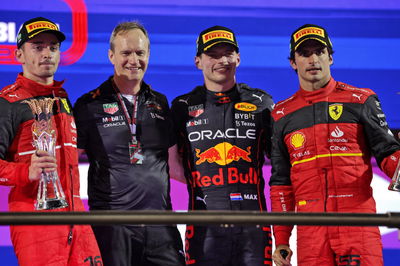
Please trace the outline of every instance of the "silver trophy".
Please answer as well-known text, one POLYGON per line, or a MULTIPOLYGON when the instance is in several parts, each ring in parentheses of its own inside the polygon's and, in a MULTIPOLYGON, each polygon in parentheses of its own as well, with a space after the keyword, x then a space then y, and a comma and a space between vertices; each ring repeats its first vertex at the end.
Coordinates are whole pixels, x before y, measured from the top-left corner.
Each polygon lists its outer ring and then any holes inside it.
POLYGON ((388 188, 389 190, 396 191, 400 191, 400 161, 399 161, 393 176, 392 179, 392 180, 388 188))
MULTIPOLYGON (((54 157, 56 154, 56 132, 52 127, 52 120, 51 120, 53 105, 56 99, 52 98, 44 98, 39 100, 34 99, 23 101, 23 102, 28 104, 34 114, 35 118, 32 128, 33 140, 33 144, 37 151, 45 151, 54 157)), ((38 187, 37 200, 35 207, 36 210, 48 210, 68 207, 68 203, 66 202, 64 193, 56 170, 49 173, 42 172, 38 187)))

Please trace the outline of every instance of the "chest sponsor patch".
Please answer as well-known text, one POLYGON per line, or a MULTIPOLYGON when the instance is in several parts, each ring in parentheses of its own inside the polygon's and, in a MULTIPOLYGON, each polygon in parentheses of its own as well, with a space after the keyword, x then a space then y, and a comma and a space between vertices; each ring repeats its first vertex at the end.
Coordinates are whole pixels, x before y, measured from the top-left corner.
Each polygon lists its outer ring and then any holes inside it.
POLYGON ((147 109, 153 109, 158 111, 162 111, 162 109, 161 105, 156 102, 152 101, 148 101, 144 103, 146 104, 145 105, 147 109))
POLYGON ((112 115, 112 114, 116 113, 119 109, 118 105, 115 101, 115 103, 111 103, 103 104, 103 108, 104 112, 112 115))
POLYGON ((330 106, 329 104, 328 110, 330 117, 334 120, 338 120, 341 116, 343 112, 343 104, 331 104, 330 106))
POLYGON ((197 117, 201 115, 204 111, 204 105, 202 104, 199 105, 191 106, 188 107, 188 112, 189 116, 193 117, 197 117))
POLYGON ((290 138, 290 143, 295 149, 299 149, 304 147, 304 144, 306 140, 306 136, 301 132, 296 132, 292 134, 290 138))
POLYGON ((236 103, 234 107, 238 110, 243 111, 249 112, 257 110, 257 109, 256 105, 249 103, 243 102, 239 102, 241 103, 236 103))

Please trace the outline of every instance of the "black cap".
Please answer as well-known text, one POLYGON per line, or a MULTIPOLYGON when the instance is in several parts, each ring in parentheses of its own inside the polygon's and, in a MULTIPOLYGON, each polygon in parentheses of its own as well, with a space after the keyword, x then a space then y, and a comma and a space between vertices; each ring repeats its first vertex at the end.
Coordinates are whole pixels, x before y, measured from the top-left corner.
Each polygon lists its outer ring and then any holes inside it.
POLYGON ((41 17, 37 17, 24 22, 17 36, 17 45, 18 49, 27 41, 33 38, 38 34, 45 32, 51 33, 55 35, 58 39, 60 43, 65 40, 65 36, 59 29, 57 25, 53 22, 45 18, 41 17))
POLYGON ((231 29, 221 26, 213 26, 201 32, 197 40, 197 56, 198 56, 213 46, 219 43, 227 43, 232 45, 236 48, 236 52, 240 51, 239 50, 238 44, 236 40, 236 37, 234 33, 231 29))
POLYGON ((294 31, 291 36, 290 45, 290 52, 292 53, 296 51, 298 49, 299 45, 303 43, 304 41, 312 39, 318 41, 327 47, 331 49, 332 49, 332 44, 328 36, 328 34, 326 30, 322 27, 317 25, 311 24, 305 24, 294 31))

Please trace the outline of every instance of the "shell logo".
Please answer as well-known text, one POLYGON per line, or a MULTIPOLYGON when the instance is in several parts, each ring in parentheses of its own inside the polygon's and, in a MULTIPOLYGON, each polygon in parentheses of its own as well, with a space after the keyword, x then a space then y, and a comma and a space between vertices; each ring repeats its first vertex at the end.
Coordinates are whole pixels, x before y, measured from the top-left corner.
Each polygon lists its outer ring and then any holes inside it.
POLYGON ((290 142, 292 146, 296 149, 303 148, 306 139, 305 135, 301 132, 297 132, 293 134, 292 134, 290 138, 290 142))
POLYGON ((248 112, 257 110, 257 109, 256 105, 249 103, 243 102, 239 102, 241 103, 236 103, 234 107, 235 107, 235 109, 242 111, 246 111, 248 112))

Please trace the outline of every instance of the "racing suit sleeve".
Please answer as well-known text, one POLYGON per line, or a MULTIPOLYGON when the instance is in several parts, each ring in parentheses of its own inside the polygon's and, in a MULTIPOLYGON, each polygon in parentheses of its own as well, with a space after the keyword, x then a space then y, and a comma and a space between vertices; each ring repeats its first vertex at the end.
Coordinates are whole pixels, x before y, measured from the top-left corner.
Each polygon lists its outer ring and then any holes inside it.
POLYGON ((77 133, 77 145, 78 149, 86 149, 86 144, 89 138, 88 134, 89 134, 90 130, 91 122, 90 124, 87 118, 87 115, 90 114, 85 103, 82 99, 78 99, 75 104, 73 108, 73 112, 76 125, 77 133))
POLYGON ((163 100, 164 104, 165 116, 167 118, 168 126, 168 132, 169 144, 169 148, 173 147, 177 142, 175 134, 174 124, 172 118, 172 113, 169 106, 166 96, 164 96, 163 100))
MULTIPOLYGON (((272 212, 291 212, 295 210, 295 205, 294 194, 291 183, 290 174, 291 168, 288 151, 285 145, 279 123, 275 123, 273 132, 272 141, 271 159, 272 169, 272 173, 269 184, 270 186, 270 195, 272 212)), ((273 230, 276 246, 283 245, 289 245, 289 240, 293 226, 274 225, 273 230)))
POLYGON ((268 158, 271 158, 272 135, 273 129, 273 119, 271 115, 271 113, 273 109, 274 104, 271 96, 267 94, 266 101, 267 107, 265 111, 263 113, 263 120, 265 121, 264 125, 264 129, 266 133, 265 136, 266 141, 265 142, 265 153, 268 158))
POLYGON ((369 97, 364 104, 361 116, 362 122, 364 126, 364 132, 366 136, 367 144, 381 169, 387 176, 392 177, 399 162, 400 154, 400 145, 391 132, 389 128, 384 114, 381 107, 378 97, 374 94, 369 97))
POLYGON ((173 134, 176 140, 178 151, 180 155, 181 156, 182 156, 182 152, 183 142, 182 143, 183 138, 181 136, 180 138, 181 132, 182 130, 180 125, 182 123, 179 118, 179 114, 183 115, 183 110, 180 109, 178 101, 175 99, 172 103, 170 113, 171 116, 171 120, 173 124, 173 134))
POLYGON ((0 99, 0 185, 13 186, 21 186, 29 183, 29 164, 25 163, 14 162, 10 162, 6 160, 7 152, 15 136, 15 132, 17 132, 17 124, 13 119, 14 114, 13 110, 13 106, 7 101, 3 99, 0 99))

